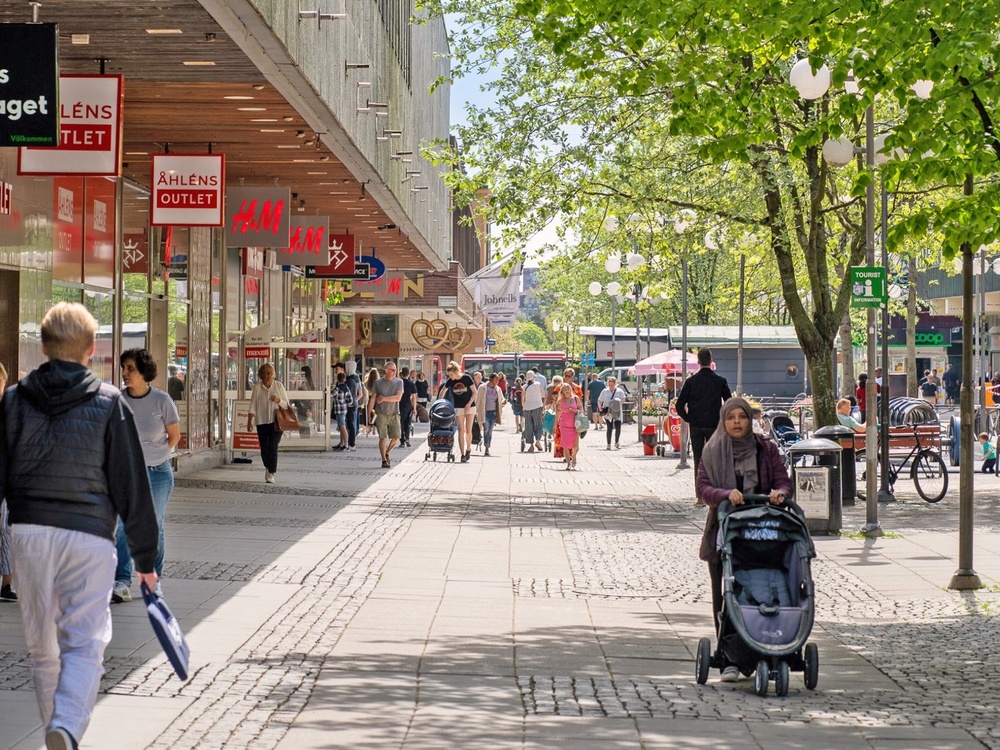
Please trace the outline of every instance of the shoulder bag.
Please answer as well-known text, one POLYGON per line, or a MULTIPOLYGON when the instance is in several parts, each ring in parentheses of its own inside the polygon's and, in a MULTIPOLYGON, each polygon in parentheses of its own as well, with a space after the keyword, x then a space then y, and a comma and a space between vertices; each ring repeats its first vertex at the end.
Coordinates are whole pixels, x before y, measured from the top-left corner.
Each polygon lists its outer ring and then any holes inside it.
POLYGON ((282 407, 279 405, 275 410, 275 431, 280 432, 298 430, 302 427, 294 408, 290 407, 282 407))
POLYGON ((589 428, 589 421, 581 406, 582 406, 578 397, 574 397, 578 407, 578 410, 575 415, 574 421, 575 429, 579 434, 583 434, 587 432, 589 428))

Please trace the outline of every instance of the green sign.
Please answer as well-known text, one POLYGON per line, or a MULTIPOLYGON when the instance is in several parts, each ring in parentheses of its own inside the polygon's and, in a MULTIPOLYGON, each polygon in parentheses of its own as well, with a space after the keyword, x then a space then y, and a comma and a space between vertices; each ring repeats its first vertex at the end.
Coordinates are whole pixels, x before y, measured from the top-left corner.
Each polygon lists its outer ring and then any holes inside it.
POLYGON ((851 307, 881 307, 887 300, 886 272, 884 268, 878 267, 866 267, 856 266, 851 268, 851 280, 852 290, 851 307))

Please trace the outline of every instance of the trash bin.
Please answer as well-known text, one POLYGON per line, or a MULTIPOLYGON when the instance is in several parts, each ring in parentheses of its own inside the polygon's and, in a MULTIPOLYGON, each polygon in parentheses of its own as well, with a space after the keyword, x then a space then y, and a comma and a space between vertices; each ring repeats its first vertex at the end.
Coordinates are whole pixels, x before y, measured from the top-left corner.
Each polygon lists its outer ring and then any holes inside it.
POLYGON ((809 530, 813 533, 839 533, 842 525, 842 497, 840 484, 841 474, 840 466, 842 450, 840 443, 819 437, 799 441, 788 448, 792 463, 792 481, 796 502, 805 513, 809 530))
POLYGON ((646 425, 642 431, 640 439, 643 445, 643 449, 644 455, 650 456, 655 455, 655 447, 657 442, 656 427, 655 425, 646 425))
POLYGON ((854 506, 857 493, 857 486, 855 452, 855 432, 850 428, 839 424, 821 427, 812 433, 814 437, 828 439, 841 445, 842 451, 840 459, 841 469, 841 494, 843 506, 854 506))

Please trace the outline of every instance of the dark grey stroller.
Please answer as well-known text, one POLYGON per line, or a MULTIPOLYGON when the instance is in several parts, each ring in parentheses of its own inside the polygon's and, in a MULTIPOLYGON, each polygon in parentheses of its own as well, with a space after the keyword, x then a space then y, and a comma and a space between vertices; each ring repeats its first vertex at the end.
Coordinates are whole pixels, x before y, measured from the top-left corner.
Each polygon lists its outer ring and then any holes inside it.
POLYGON ((447 462, 454 462, 455 458, 453 450, 457 428, 456 421, 456 411, 454 405, 446 399, 438 399, 431 404, 428 411, 429 415, 429 431, 427 440, 428 448, 425 454, 425 461, 432 459, 436 462, 439 453, 446 454, 447 462))
POLYGON ((815 552, 801 509, 790 500, 781 506, 768 505, 766 495, 744 495, 746 505, 732 507, 727 501, 718 508, 721 541, 720 560, 722 566, 723 604, 717 625, 718 647, 713 655, 710 638, 700 639, 696 665, 697 683, 705 684, 710 669, 734 665, 745 675, 755 674, 755 690, 760 697, 767 694, 769 681, 773 679, 777 696, 787 695, 790 671, 802 671, 806 689, 815 689, 818 681, 818 650, 815 644, 806 643, 814 621, 814 586, 811 575, 811 561, 815 552))

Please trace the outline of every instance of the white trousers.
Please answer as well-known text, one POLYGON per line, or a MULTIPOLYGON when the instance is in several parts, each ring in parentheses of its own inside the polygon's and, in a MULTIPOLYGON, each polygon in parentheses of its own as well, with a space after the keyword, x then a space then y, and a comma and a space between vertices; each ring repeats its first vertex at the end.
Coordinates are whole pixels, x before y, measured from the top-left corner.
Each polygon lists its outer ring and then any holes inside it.
POLYGON ((79 742, 89 724, 103 673, 103 656, 112 634, 109 600, 116 566, 116 553, 113 541, 82 532, 30 524, 15 524, 11 526, 14 575, 28 648, 32 662, 32 675, 42 721, 48 731, 56 727, 64 728, 79 742))

